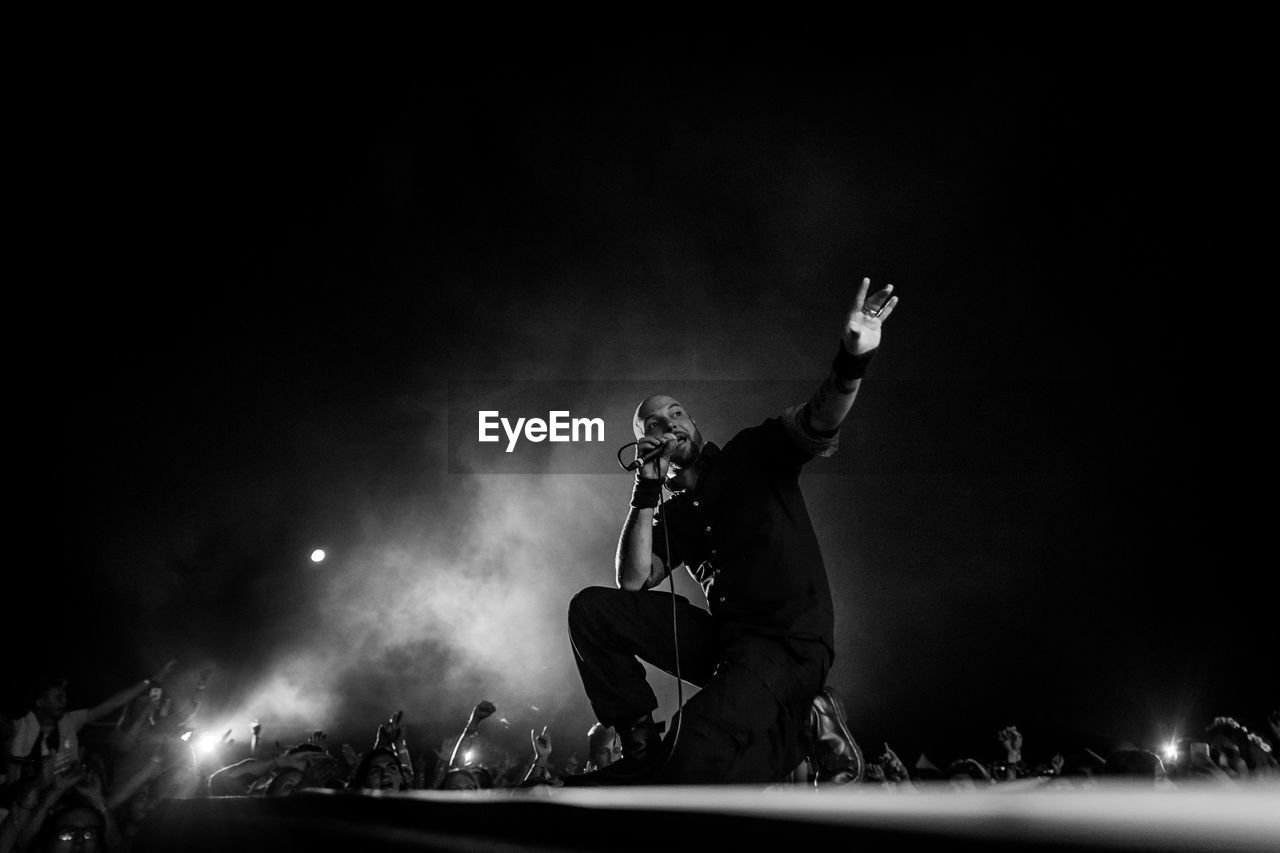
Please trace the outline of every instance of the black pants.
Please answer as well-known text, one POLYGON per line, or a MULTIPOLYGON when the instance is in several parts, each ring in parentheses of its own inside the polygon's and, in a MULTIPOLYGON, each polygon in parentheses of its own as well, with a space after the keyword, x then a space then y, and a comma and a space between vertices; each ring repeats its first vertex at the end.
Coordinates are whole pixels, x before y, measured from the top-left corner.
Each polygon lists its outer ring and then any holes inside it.
MULTIPOLYGON (((682 679, 702 688, 677 714, 664 742, 663 769, 657 781, 668 783, 771 783, 784 777, 804 758, 801 740, 806 712, 825 681, 830 655, 821 642, 752 635, 722 638, 722 627, 709 613, 674 595, 682 679)), ((575 660, 597 719, 608 726, 656 710, 657 702, 640 660, 674 675, 673 595, 659 591, 634 592, 594 586, 580 591, 570 602, 568 619, 575 660)))

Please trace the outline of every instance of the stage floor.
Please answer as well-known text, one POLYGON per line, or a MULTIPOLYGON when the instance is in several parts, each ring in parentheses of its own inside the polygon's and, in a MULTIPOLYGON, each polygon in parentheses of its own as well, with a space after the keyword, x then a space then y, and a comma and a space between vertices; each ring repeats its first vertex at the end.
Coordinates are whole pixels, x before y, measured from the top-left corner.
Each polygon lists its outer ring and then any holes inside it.
POLYGON ((138 850, 255 850, 306 849, 494 851, 535 850, 790 850, 809 844, 869 845, 890 844, 944 850, 1280 850, 1280 785, 1164 790, 1128 784, 1081 790, 1045 790, 1009 783, 986 791, 957 791, 943 785, 909 793, 862 786, 830 789, 724 787, 593 789, 542 788, 477 792, 411 792, 386 796, 306 791, 281 799, 218 798, 167 803, 158 808, 139 839, 138 850))

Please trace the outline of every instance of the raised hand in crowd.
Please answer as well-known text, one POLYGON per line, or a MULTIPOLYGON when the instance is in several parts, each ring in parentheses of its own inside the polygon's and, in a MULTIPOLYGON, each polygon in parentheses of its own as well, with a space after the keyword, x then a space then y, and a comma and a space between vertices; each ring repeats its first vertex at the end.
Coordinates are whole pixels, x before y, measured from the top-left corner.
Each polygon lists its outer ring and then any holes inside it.
POLYGON ((496 706, 491 702, 487 700, 482 700, 476 704, 471 713, 467 726, 467 730, 472 733, 476 733, 478 724, 496 712, 496 706))
POLYGON ((349 773, 353 773, 360 762, 362 756, 348 743, 343 743, 341 750, 341 754, 344 761, 347 764, 349 773))
POLYGON ((1016 763, 1022 760, 1023 736, 1015 726, 1009 726, 1000 730, 997 734, 997 741, 1005 751, 1005 758, 1008 763, 1016 763))
POLYGON ((413 775, 413 767, 411 755, 407 742, 407 725, 403 723, 403 709, 390 716, 386 724, 379 725, 375 741, 375 748, 386 748, 395 752, 402 769, 411 779, 413 775))
POLYGON ((60 677, 45 677, 37 683, 31 697, 31 710, 14 724, 14 730, 8 748, 6 779, 12 781, 31 776, 42 777, 46 782, 51 781, 56 771, 79 760, 79 732, 84 726, 97 721, 124 707, 149 688, 153 681, 165 677, 172 669, 175 662, 171 661, 154 675, 132 686, 119 691, 93 707, 69 710, 67 679, 60 677))
POLYGON ((1011 780, 1023 775, 1022 758, 1023 736, 1015 726, 1007 726, 997 733, 996 738, 1003 751, 1003 757, 994 764, 990 775, 997 780, 1011 780))
POLYGON ((447 769, 452 769, 458 766, 458 759, 464 743, 473 740, 478 733, 478 724, 496 712, 496 706, 488 700, 481 700, 474 707, 465 726, 462 734, 455 743, 448 762, 447 769))
POLYGON ((891 783, 910 782, 910 776, 905 765, 886 742, 884 746, 885 752, 875 761, 883 770, 884 780, 891 783))
POLYGON ((524 775, 522 781, 523 785, 538 784, 562 784, 550 764, 550 758, 552 751, 552 742, 547 726, 544 726, 540 735, 534 730, 530 729, 530 737, 533 750, 533 757, 529 768, 524 775))
POLYGON ((84 772, 74 789, 94 811, 100 815, 103 821, 105 848, 111 850, 115 849, 119 845, 120 835, 112 811, 108 806, 104 795, 102 779, 96 771, 89 769, 84 772))
POLYGON ((376 732, 374 748, 392 747, 400 739, 402 710, 391 715, 386 723, 379 725, 376 732))
POLYGON ((80 784, 84 777, 83 768, 77 764, 54 775, 28 817, 25 826, 18 835, 15 848, 19 850, 28 850, 34 841, 40 834, 50 813, 63 798, 80 784))

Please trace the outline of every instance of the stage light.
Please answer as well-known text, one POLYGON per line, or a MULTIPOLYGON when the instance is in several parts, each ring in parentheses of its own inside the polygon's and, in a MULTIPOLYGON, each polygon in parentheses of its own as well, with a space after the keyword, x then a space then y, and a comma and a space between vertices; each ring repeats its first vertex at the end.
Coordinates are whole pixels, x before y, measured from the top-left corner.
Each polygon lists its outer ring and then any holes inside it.
POLYGON ((321 549, 315 549, 310 556, 312 562, 319 563, 323 561, 326 556, 326 552, 321 549))
POLYGON ((1165 746, 1163 750, 1164 759, 1169 762, 1175 762, 1178 754, 1178 747, 1176 741, 1170 741, 1165 746))
POLYGON ((215 751, 220 742, 219 736, 215 733, 211 731, 207 731, 198 736, 196 740, 196 751, 198 756, 203 757, 210 754, 215 751))
POLYGON ((464 765, 468 765, 472 762, 473 754, 473 750, 467 750, 464 755, 464 765))

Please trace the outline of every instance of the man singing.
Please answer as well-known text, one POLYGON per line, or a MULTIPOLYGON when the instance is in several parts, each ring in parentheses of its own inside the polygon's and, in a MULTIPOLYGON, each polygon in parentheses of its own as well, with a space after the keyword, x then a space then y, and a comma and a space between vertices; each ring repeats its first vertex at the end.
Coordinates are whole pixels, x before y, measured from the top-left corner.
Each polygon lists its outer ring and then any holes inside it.
POLYGON ((572 785, 727 783, 770 783, 780 780, 804 758, 802 735, 807 711, 822 688, 834 657, 833 609, 825 568, 798 482, 801 467, 813 457, 831 455, 887 319, 898 302, 890 285, 868 297, 870 279, 862 280, 829 375, 809 401, 737 434, 722 447, 705 440, 684 404, 665 394, 648 397, 637 407, 634 424, 640 457, 657 454, 638 470, 630 509, 621 533, 616 560, 617 589, 594 587, 581 590, 569 604, 568 623, 575 659, 597 719, 618 731, 624 758, 603 769, 565 780, 572 785), (652 716, 658 705, 638 658, 675 675, 678 650, 679 675, 702 688, 678 713, 664 743, 652 716), (694 606, 681 596, 648 592, 684 563, 706 593, 710 613, 694 606), (661 503, 664 483, 674 496, 661 503))

